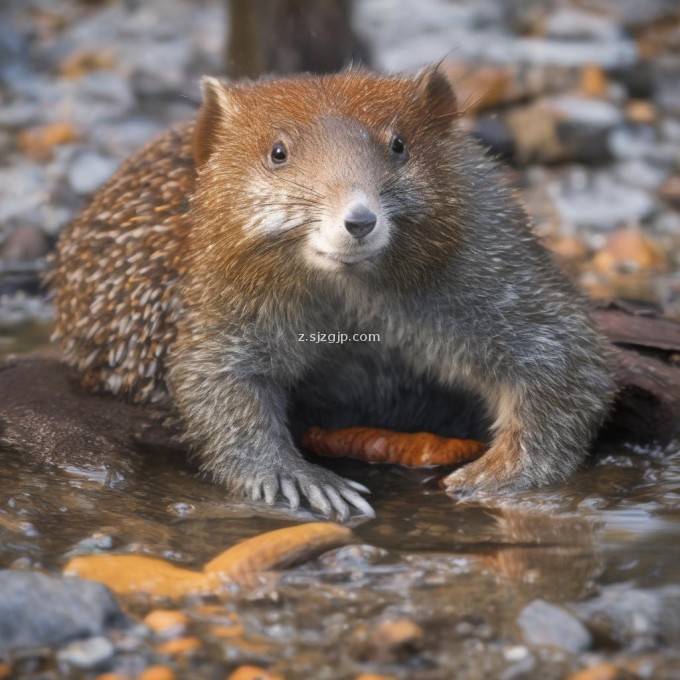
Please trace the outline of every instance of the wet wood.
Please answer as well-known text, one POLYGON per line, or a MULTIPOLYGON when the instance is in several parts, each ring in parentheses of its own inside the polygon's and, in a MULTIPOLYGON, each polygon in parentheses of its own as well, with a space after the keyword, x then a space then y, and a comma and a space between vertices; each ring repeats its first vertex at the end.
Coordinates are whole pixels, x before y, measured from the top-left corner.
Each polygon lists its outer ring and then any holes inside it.
POLYGON ((619 391, 613 412, 604 433, 607 436, 667 437, 676 435, 680 430, 680 370, 675 353, 680 352, 680 322, 660 315, 646 306, 623 302, 612 302, 593 309, 592 316, 602 331, 615 345, 615 378, 619 391))

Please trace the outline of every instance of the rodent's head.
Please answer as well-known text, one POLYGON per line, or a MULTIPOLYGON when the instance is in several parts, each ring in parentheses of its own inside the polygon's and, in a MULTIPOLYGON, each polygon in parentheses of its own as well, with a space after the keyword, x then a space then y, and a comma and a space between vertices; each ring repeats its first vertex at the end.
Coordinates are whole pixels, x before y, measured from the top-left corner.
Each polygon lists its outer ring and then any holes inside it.
POLYGON ((455 96, 446 76, 436 66, 413 77, 384 76, 353 70, 330 76, 303 76, 289 79, 232 84, 205 77, 203 82, 204 102, 197 118, 194 140, 194 155, 198 173, 196 195, 203 198, 198 209, 225 216, 223 220, 202 220, 217 223, 221 240, 230 239, 232 252, 247 250, 252 258, 277 251, 289 267, 293 261, 304 269, 362 276, 402 270, 408 279, 421 268, 431 268, 441 259, 449 237, 442 233, 441 216, 452 200, 459 171, 454 159, 457 136, 453 122, 459 117, 455 96))

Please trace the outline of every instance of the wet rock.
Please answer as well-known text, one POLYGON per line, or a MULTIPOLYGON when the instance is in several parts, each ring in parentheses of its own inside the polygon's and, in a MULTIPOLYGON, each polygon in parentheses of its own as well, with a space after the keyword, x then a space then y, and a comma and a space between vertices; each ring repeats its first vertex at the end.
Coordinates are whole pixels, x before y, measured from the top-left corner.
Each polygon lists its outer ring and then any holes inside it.
POLYGON ((657 122, 658 116, 658 112, 653 103, 640 99, 631 100, 626 106, 625 111, 626 118, 633 123, 648 125, 652 125, 657 122))
POLYGON ((85 151, 74 158, 68 170, 68 180, 71 187, 76 193, 83 195, 89 194, 93 192, 98 188, 114 173, 118 166, 117 161, 92 151, 85 151))
POLYGON ((623 229, 611 235, 603 248, 596 253, 592 263, 593 269, 601 273, 628 273, 653 270, 663 270, 669 262, 662 247, 639 229, 623 229))
POLYGON ((353 633, 352 646, 356 657, 361 661, 373 661, 377 663, 386 663, 403 662, 419 652, 424 642, 424 630, 409 618, 396 618, 383 621, 372 630, 360 625, 353 633))
POLYGON ((188 624, 188 616, 182 612, 175 610, 159 610, 151 611, 144 619, 144 624, 160 637, 167 638, 176 638, 183 634, 188 624))
POLYGON ((619 160, 644 159, 671 165, 674 161, 675 150, 672 146, 664 145, 659 143, 655 129, 649 126, 639 125, 619 127, 610 133, 608 141, 609 148, 613 156, 619 160))
POLYGON ((45 255, 49 247, 45 234, 38 226, 26 225, 19 228, 10 235, 5 241, 0 249, 0 259, 7 261, 28 261, 36 259, 45 255))
POLYGON ((57 652, 57 658, 58 662, 67 666, 74 667, 81 669, 94 669, 102 666, 112 658, 115 651, 113 643, 106 637, 98 636, 79 641, 73 642, 57 652))
POLYGON ((271 672, 261 667, 255 666, 241 666, 227 677, 227 680, 283 680, 282 676, 276 673, 271 672))
POLYGON ((569 676, 568 680, 635 680, 636 676, 612 663, 606 662, 588 667, 569 676))
POLYGON ((370 545, 348 545, 325 553, 318 558, 318 562, 322 567, 333 570, 345 570, 364 569, 374 565, 388 555, 388 551, 378 547, 370 545))
POLYGON ((600 98, 605 97, 609 86, 606 74, 599 66, 593 65, 588 65, 583 70, 580 88, 582 93, 587 97, 600 98))
POLYGON ((677 648, 680 644, 680 586, 671 585, 660 588, 646 590, 631 588, 626 584, 617 584, 604 589, 600 595, 592 600, 576 604, 571 607, 588 626, 599 634, 622 645, 631 646, 635 649, 654 648, 660 643, 677 648))
POLYGON ((616 177, 624 183, 650 191, 656 191, 664 181, 668 175, 667 170, 644 160, 634 159, 618 164, 615 168, 616 177))
MULTIPOLYGON (((77 579, 52 578, 39 573, 2 570, 0 574, 0 655, 15 649, 59 645, 78 638, 102 635, 111 628, 125 628, 132 624, 119 607, 111 592, 101 584, 77 579)), ((101 642, 94 645, 101 650, 101 642)))
POLYGON ((519 626, 522 630, 527 644, 532 645, 549 645, 563 648, 573 654, 579 653, 588 649, 592 643, 591 635, 582 623, 565 609, 542 600, 534 600, 521 611, 517 621, 519 626))
POLYGON ((137 676, 137 680, 175 680, 176 676, 173 670, 169 666, 155 665, 147 668, 137 676))
POLYGON ((22 132, 19 138, 19 146, 24 153, 36 160, 41 161, 47 160, 51 157, 54 146, 71 143, 75 141, 79 138, 79 134, 72 124, 68 122, 55 122, 44 126, 22 132))
POLYGON ((546 23, 546 32, 548 37, 566 40, 577 40, 581 39, 607 41, 619 39, 621 35, 621 31, 618 25, 608 17, 569 7, 562 7, 548 17, 546 23))
POLYGON ((663 184, 660 188, 660 194, 661 198, 677 210, 680 210, 680 175, 676 175, 663 184))
POLYGON ((523 162, 536 161, 551 163, 568 160, 587 162, 601 162, 609 157, 609 149, 607 141, 607 133, 622 121, 622 115, 617 108, 606 102, 585 97, 567 96, 541 100, 531 105, 513 109, 506 116, 507 125, 512 134, 518 159, 523 162))
POLYGON ((656 206, 653 198, 645 191, 615 183, 609 175, 597 175, 585 185, 555 187, 553 200, 557 213, 562 221, 568 225, 579 227, 589 227, 604 230, 610 230, 615 227, 624 224, 639 222, 652 215, 656 206))

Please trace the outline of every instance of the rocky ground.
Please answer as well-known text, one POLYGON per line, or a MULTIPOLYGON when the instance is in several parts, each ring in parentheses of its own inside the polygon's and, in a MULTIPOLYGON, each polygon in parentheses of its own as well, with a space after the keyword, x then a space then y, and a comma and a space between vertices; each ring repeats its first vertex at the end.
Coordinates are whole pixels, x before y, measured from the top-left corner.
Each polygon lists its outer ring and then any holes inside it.
MULTIPOLYGON (((444 495, 392 470, 377 488, 378 522, 357 527, 358 544, 336 550, 264 584, 256 593, 181 602, 125 601, 126 615, 107 590, 27 571, 58 573, 70 556, 111 551, 150 554, 190 565, 255 532, 282 518, 244 504, 225 504, 221 491, 162 460, 150 472, 140 451, 125 457, 110 442, 122 418, 130 429, 135 416, 97 401, 96 411, 111 427, 79 432, 76 421, 83 407, 77 395, 68 404, 73 421, 64 425, 62 403, 51 423, 35 421, 30 400, 21 404, 23 432, 46 432, 35 451, 64 452, 67 440, 98 451, 93 460, 53 460, 54 470, 28 469, 22 456, 5 454, 0 465, 0 567, 12 567, 0 575, 0 678, 217 678, 251 663, 276 669, 269 675, 256 670, 246 677, 382 678, 579 678, 680 678, 677 566, 678 447, 634 448, 602 457, 595 468, 562 489, 519 498, 513 508, 467 507, 454 514, 444 495), (161 607, 172 613, 148 618, 161 607)), ((522 193, 537 231, 581 288, 595 297, 625 297, 652 303, 680 319, 680 16, 677 0, 418 0, 356 0, 355 26, 371 49, 376 68, 412 71, 444 56, 466 114, 462 123, 505 162, 507 179, 522 193)), ((124 1, 8 0, 0 5, 0 339, 20 348, 44 342, 44 334, 33 335, 31 322, 49 323, 50 312, 37 280, 60 230, 125 157, 168 125, 191 116, 198 103, 198 76, 223 72, 223 45, 227 29, 224 4, 216 0, 130 0, 124 1)), ((52 374, 63 394, 69 389, 66 375, 52 374)), ((377 473, 362 471, 370 487, 377 473)))
MULTIPOLYGON (((583 2, 521 0, 472 2, 425 0, 415 7, 404 0, 358 0, 354 25, 371 49, 376 68, 411 71, 445 56, 466 114, 464 124, 508 164, 508 180, 521 190, 538 231, 586 292, 598 297, 619 296, 655 302, 673 315, 680 315, 680 173, 680 22, 674 0, 587 0, 583 2)), ((223 44, 227 30, 224 4, 216 1, 70 2, 59 0, 10 0, 0 7, 0 318, 7 327, 50 314, 35 294, 36 272, 64 225, 128 155, 170 123, 190 117, 198 102, 198 76, 223 71, 223 44)))

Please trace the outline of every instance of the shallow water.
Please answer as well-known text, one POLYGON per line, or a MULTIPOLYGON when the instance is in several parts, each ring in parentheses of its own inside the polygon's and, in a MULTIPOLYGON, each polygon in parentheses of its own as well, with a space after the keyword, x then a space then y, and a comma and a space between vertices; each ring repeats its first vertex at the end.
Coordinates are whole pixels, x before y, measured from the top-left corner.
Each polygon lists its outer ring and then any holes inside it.
MULTIPOLYGON (((225 598, 189 599, 181 605, 191 618, 189 633, 201 639, 201 649, 187 661, 168 660, 148 639, 116 655, 115 668, 133 674, 153 661, 174 664, 181 678, 222 678, 234 665, 252 662, 274 666, 288 678, 354 678, 360 671, 389 673, 399 678, 559 678, 599 657, 645 665, 649 677, 680 677, 680 655, 656 644, 629 643, 599 635, 586 656, 574 656, 556 647, 526 647, 516 621, 521 608, 538 597, 556 603, 579 603, 617 586, 650 590, 680 582, 680 445, 659 446, 620 445, 604 448, 567 485, 463 503, 446 496, 436 484, 443 470, 410 470, 334 460, 332 467, 371 488, 376 520, 354 520, 358 545, 332 551, 311 562, 264 579, 256 591, 225 598), (417 648, 396 653, 376 652, 370 636, 382 620, 404 617, 417 622, 425 633, 417 648), (237 619, 243 627, 238 635, 226 638, 215 632, 237 619)), ((184 458, 148 450, 141 466, 124 473, 100 468, 30 467, 16 453, 0 452, 0 567, 59 572, 70 556, 102 552, 154 555, 187 567, 197 567, 241 539, 312 518, 312 514, 228 499, 220 488, 200 478, 184 458)), ((126 604, 139 615, 158 605, 140 599, 126 604)))

